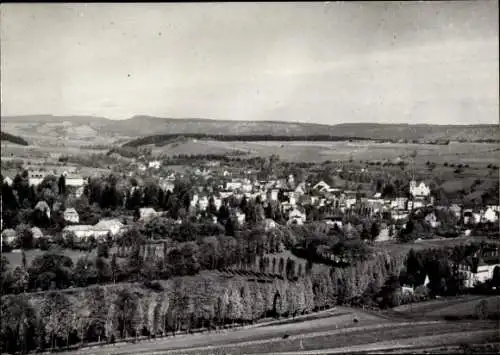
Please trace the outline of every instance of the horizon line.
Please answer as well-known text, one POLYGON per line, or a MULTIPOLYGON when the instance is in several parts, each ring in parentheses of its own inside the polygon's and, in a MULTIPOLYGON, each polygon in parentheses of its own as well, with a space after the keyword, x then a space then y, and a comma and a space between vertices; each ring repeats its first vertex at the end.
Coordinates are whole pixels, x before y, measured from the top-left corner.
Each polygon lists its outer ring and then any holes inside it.
POLYGON ((187 121, 187 120, 206 121, 233 122, 253 122, 270 123, 293 124, 327 126, 350 125, 396 125, 419 126, 496 126, 500 126, 500 122, 494 123, 479 123, 473 124, 451 123, 439 124, 441 123, 412 123, 372 122, 367 121, 331 123, 331 124, 313 122, 297 121, 264 120, 251 120, 229 119, 208 118, 192 117, 168 117, 154 116, 146 114, 136 114, 126 118, 112 118, 96 115, 87 115, 83 114, 67 115, 41 114, 23 114, 19 115, 0 115, 0 118, 13 119, 18 117, 23 118, 39 116, 42 117, 65 118, 90 118, 103 119, 111 121, 125 121, 142 117, 155 119, 187 121))

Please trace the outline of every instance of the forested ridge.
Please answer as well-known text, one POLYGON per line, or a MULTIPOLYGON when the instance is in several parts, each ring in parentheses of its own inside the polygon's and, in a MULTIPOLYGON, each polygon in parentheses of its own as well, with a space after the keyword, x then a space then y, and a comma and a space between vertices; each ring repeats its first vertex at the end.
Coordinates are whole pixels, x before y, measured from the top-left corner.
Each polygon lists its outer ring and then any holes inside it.
POLYGON ((215 134, 191 133, 187 133, 183 134, 164 134, 148 136, 132 140, 124 144, 123 147, 138 147, 143 145, 154 144, 158 146, 165 145, 180 138, 203 139, 208 139, 220 141, 245 141, 249 142, 254 141, 326 141, 371 140, 371 138, 325 135, 266 135, 262 134, 250 135, 237 135, 215 134))
POLYGON ((21 137, 10 134, 2 131, 1 133, 0 131, 0 140, 3 141, 9 141, 9 142, 25 146, 29 146, 28 142, 21 137))

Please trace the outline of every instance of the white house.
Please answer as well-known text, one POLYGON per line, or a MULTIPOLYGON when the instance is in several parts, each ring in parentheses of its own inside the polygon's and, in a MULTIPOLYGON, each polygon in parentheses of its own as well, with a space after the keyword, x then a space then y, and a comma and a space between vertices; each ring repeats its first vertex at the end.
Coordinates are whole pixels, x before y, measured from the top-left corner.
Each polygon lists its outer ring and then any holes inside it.
POLYGON ((152 218, 158 215, 158 214, 153 208, 149 208, 147 207, 145 208, 140 208, 139 211, 140 216, 140 220, 147 220, 152 218))
POLYGON ((34 172, 30 172, 28 177, 29 185, 32 186, 37 186, 42 182, 46 175, 45 173, 37 171, 32 171, 34 172))
POLYGON ((190 202, 190 206, 192 207, 196 207, 198 203, 199 198, 198 194, 194 194, 192 197, 191 201, 190 202))
POLYGON ((66 186, 79 187, 81 187, 85 185, 85 180, 82 176, 78 175, 69 174, 66 172, 62 173, 65 177, 65 182, 66 186))
POLYGON ((1 242, 5 243, 8 245, 12 246, 14 242, 15 242, 17 238, 17 234, 15 230, 13 229, 4 229, 6 230, 2 231, 1 236, 2 241, 1 242))
POLYGON ((165 192, 170 191, 168 192, 173 192, 175 187, 175 184, 170 181, 166 180, 161 180, 159 185, 161 189, 165 191, 165 192))
POLYGON ((227 182, 226 185, 225 189, 229 191, 231 191, 239 189, 242 187, 242 183, 241 181, 233 180, 234 181, 227 182))
POLYGON ((64 212, 63 214, 64 220, 73 223, 79 223, 79 215, 77 211, 73 208, 67 208, 64 212))
POLYGON ((97 227, 90 225, 74 225, 70 226, 67 226, 63 229, 62 234, 65 239, 70 233, 74 233, 74 234, 78 240, 83 241, 91 237, 91 236, 97 239, 104 238, 108 235, 109 231, 108 229, 97 228, 97 227))
POLYGON ((471 224, 476 224, 480 223, 481 219, 481 214, 476 212, 474 212, 470 209, 467 209, 463 211, 464 224, 468 225, 471 224))
POLYGON ((271 189, 269 192, 269 200, 272 201, 276 201, 278 200, 278 196, 279 190, 277 189, 271 189))
POLYGON ((306 220, 306 214, 298 209, 297 208, 293 208, 288 214, 288 224, 292 224, 303 225, 306 220))
POLYGON ((206 196, 202 196, 198 201, 198 206, 201 211, 205 211, 208 208, 209 202, 208 198, 206 196))
POLYGON ((404 197, 396 197, 395 199, 390 201, 390 207, 393 209, 406 210, 407 208, 407 204, 408 198, 404 197))
POLYGON ((331 188, 330 187, 326 182, 322 181, 321 181, 314 185, 313 188, 315 190, 323 191, 327 191, 331 188))
POLYGON ((161 162, 157 160, 153 160, 155 161, 151 161, 148 163, 148 167, 154 169, 159 169, 161 166, 161 162))
POLYGON ((477 258, 472 258, 464 262, 459 265, 459 270, 465 277, 465 286, 468 288, 472 288, 476 283, 481 282, 481 283, 486 281, 492 279, 495 267, 500 267, 500 263, 486 263, 483 259, 477 258))
POLYGON ((246 217, 245 213, 242 212, 238 210, 236 211, 235 212, 235 216, 237 220, 237 222, 241 225, 245 223, 246 217))
POLYGON ((44 201, 39 201, 36 205, 34 209, 37 210, 41 211, 43 213, 50 219, 51 215, 51 211, 49 205, 44 201))
POLYGON ((12 186, 13 181, 10 177, 6 176, 5 178, 4 176, 3 183, 4 183, 10 186, 12 186))
POLYGON ((428 197, 430 193, 430 189, 424 182, 420 182, 417 186, 417 182, 415 180, 411 180, 410 185, 410 194, 415 198, 423 198, 428 197))
POLYGON ((483 214, 481 219, 482 219, 483 222, 490 222, 494 223, 498 221, 498 213, 494 208, 490 206, 486 210, 483 214))
POLYGON ((43 237, 43 233, 41 229, 37 227, 34 227, 30 229, 32 236, 33 234, 33 239, 38 239, 43 237))
POLYGON ((113 236, 115 236, 119 234, 124 230, 125 226, 117 219, 101 219, 93 228, 106 230, 113 236))

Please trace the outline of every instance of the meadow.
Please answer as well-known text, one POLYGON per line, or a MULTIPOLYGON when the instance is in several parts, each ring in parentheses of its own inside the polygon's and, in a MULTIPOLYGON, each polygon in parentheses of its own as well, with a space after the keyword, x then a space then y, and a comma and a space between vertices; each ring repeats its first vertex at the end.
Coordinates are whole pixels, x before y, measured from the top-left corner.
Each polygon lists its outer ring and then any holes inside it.
POLYGON ((500 149, 497 144, 479 143, 451 143, 447 145, 411 144, 360 142, 303 142, 299 141, 281 142, 224 142, 212 140, 187 140, 182 142, 172 143, 162 147, 153 147, 153 153, 169 156, 183 154, 230 154, 236 152, 246 153, 250 156, 268 156, 272 154, 278 154, 282 160, 295 161, 322 162, 326 160, 339 160, 346 161, 351 159, 355 161, 391 161, 397 159, 411 159, 411 155, 415 154, 414 163, 418 165, 431 161, 441 165, 446 162, 468 164, 472 167, 482 167, 496 162, 500 156, 500 149))

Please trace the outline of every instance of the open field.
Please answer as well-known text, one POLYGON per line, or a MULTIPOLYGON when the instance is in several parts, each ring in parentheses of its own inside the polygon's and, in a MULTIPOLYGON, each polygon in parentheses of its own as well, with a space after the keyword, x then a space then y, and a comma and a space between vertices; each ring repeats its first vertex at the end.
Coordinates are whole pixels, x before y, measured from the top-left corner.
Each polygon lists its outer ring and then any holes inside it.
MULTIPOLYGON (((469 343, 500 342, 500 336, 497 331, 497 324, 493 321, 459 321, 449 322, 441 320, 423 319, 414 319, 374 313, 346 307, 339 307, 318 317, 307 317, 291 322, 278 321, 262 325, 251 326, 241 329, 216 333, 204 333, 171 337, 130 344, 119 343, 99 348, 85 349, 71 353, 88 354, 209 354, 247 354, 284 353, 297 354, 362 352, 395 349, 419 348, 432 346, 439 347, 469 343), (354 318, 358 318, 358 322, 353 322, 354 318)), ((434 304, 433 312, 437 312, 441 309, 444 313, 451 307, 467 309, 486 297, 467 296, 457 299, 442 300, 438 305, 434 304)), ((422 308, 430 306, 423 304, 422 308)))
POLYGON ((375 243, 375 250, 388 251, 393 253, 408 252, 412 249, 417 250, 432 248, 451 247, 464 244, 469 244, 473 242, 478 242, 485 241, 489 243, 494 243, 500 246, 500 241, 495 239, 491 239, 486 237, 472 236, 467 237, 463 236, 462 237, 452 238, 447 238, 423 240, 417 241, 414 243, 399 243, 396 241, 391 241, 375 243))
POLYGON ((500 297, 496 296, 488 296, 470 295, 460 297, 434 300, 415 304, 405 305, 392 309, 391 311, 398 315, 406 316, 411 318, 442 319, 449 317, 471 318, 476 315, 476 308, 481 301, 485 300, 487 303, 487 313, 491 316, 500 316, 500 297))
POLYGON ((169 144, 165 146, 153 148, 153 153, 170 155, 187 154, 230 154, 236 151, 247 153, 251 156, 266 156, 277 153, 284 160, 321 162, 327 160, 358 160, 385 161, 400 158, 404 159, 409 157, 416 150, 415 164, 425 164, 428 160, 441 165, 445 162, 468 164, 472 167, 485 165, 496 162, 500 157, 500 151, 497 144, 469 143, 452 143, 448 145, 408 144, 361 142, 303 142, 299 141, 285 142, 225 142, 210 140, 186 140, 188 141, 169 144))
MULTIPOLYGON (((97 249, 93 249, 91 252, 85 251, 76 250, 68 249, 63 249, 62 253, 72 259, 73 263, 77 262, 79 258, 87 256, 91 259, 97 257, 97 249)), ((6 257, 9 262, 11 269, 22 265, 22 253, 19 251, 12 251, 10 252, 3 252, 2 255, 6 257)), ((47 252, 39 249, 34 249, 25 251, 26 261, 29 266, 34 259, 39 256, 47 252)), ((116 248, 110 248, 110 255, 116 252, 116 248)))

